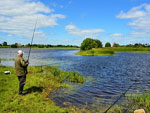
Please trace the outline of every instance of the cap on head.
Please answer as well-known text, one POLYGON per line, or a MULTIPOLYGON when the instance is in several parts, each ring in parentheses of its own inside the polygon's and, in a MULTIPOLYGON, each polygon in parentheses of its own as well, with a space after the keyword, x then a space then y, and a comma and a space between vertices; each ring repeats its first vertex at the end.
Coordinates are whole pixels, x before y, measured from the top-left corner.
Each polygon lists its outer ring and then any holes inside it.
POLYGON ((21 49, 20 51, 19 49, 18 54, 23 54, 24 53, 21 49))

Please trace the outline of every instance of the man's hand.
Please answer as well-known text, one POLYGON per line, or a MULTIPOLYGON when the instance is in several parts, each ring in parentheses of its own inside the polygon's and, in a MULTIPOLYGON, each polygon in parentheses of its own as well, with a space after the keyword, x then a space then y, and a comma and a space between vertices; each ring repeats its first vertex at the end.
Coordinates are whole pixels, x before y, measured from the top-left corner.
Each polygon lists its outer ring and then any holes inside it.
POLYGON ((28 66, 29 63, 27 59, 25 62, 28 66))

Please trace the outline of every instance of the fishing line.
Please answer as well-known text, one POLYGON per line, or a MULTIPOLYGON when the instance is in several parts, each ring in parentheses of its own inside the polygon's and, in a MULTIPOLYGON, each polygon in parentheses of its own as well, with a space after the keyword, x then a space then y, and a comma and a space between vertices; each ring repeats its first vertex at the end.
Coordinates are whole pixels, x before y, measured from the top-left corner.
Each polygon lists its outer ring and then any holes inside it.
POLYGON ((106 113, 119 101, 124 95, 125 97, 125 95, 131 87, 135 84, 137 83, 135 81, 134 83, 130 85, 126 91, 120 95, 118 99, 116 99, 116 101, 112 104, 111 105, 108 109, 107 107, 107 110, 104 112, 102 113, 106 113))
POLYGON ((32 45, 35 33, 37 22, 38 20, 38 16, 34 27, 32 38, 29 50, 28 58, 28 62, 29 61, 31 50, 32 45))

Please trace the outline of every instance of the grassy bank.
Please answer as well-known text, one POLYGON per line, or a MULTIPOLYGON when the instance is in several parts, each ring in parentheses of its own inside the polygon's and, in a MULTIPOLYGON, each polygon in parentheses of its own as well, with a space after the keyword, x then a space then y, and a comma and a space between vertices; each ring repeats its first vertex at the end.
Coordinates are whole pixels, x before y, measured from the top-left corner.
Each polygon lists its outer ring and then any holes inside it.
POLYGON ((111 47, 109 48, 95 48, 91 50, 84 51, 80 51, 76 53, 76 55, 91 56, 103 56, 112 55, 118 52, 133 52, 146 53, 150 53, 150 48, 139 48, 125 47, 111 47))
POLYGON ((142 53, 140 52, 146 53, 150 53, 150 48, 141 48, 143 47, 139 48, 127 47, 111 47, 109 48, 104 48, 102 49, 107 50, 114 51, 115 53, 118 52, 137 52, 142 53))
POLYGON ((146 113, 150 113, 150 93, 145 93, 141 94, 129 94, 131 95, 127 97, 127 101, 125 102, 121 105, 116 105, 112 107, 109 111, 111 113, 133 113, 135 110, 140 109, 144 109, 146 113))
POLYGON ((127 111, 132 112, 132 109, 140 109, 141 108, 145 110, 147 112, 145 113, 150 113, 150 93, 144 93, 142 94, 138 94, 134 96, 130 96, 129 98, 129 102, 127 106, 130 106, 130 109, 127 111))
POLYGON ((62 71, 55 67, 48 66, 40 67, 29 67, 29 72, 27 76, 27 79, 26 84, 24 90, 25 96, 22 96, 18 95, 18 82, 17 78, 15 74, 15 68, 11 67, 0 66, 0 113, 15 113, 13 112, 22 113, 65 113, 69 112, 75 113, 73 112, 80 110, 74 107, 66 108, 61 108, 55 105, 55 103, 49 98, 49 94, 53 91, 56 90, 61 87, 69 87, 69 85, 64 81, 74 82, 78 82, 76 83, 82 84, 85 80, 82 76, 77 73, 73 72, 68 72, 62 71), (8 70, 12 72, 10 75, 5 75, 4 72, 8 70))
MULTIPOLYGON (((73 72, 67 72, 57 69, 59 68, 48 66, 39 67, 41 66, 35 66, 29 67, 29 72, 27 76, 27 79, 26 84, 24 90, 25 96, 22 96, 18 95, 18 82, 17 78, 15 74, 15 69, 11 67, 0 66, 0 113, 84 113, 103 113, 106 109, 107 108, 101 109, 89 109, 86 105, 84 108, 80 109, 73 106, 72 106, 68 108, 63 108, 56 106, 54 102, 49 98, 49 94, 53 91, 54 91, 62 87, 71 87, 65 81, 73 82, 81 84, 85 82, 85 80, 82 76, 77 73, 73 72), (8 70, 12 72, 11 73, 10 75, 5 75, 4 72, 8 70)), ((147 112, 148 113, 150 110, 150 96, 149 92, 144 94, 138 95, 128 95, 128 102, 121 106, 120 105, 116 105, 110 109, 111 110, 107 113, 125 113, 126 109, 124 108, 128 108, 128 113, 132 113, 136 109, 142 108, 146 110, 147 112)))
POLYGON ((94 49, 85 51, 80 51, 74 54, 78 55, 89 56, 103 56, 112 55, 115 53, 113 51, 100 49, 94 49))

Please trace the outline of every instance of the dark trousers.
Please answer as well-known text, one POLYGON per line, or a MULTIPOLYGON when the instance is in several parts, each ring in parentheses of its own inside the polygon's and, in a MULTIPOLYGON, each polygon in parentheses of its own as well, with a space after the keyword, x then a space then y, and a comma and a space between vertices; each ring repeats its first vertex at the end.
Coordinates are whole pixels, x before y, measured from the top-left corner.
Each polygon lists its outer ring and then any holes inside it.
POLYGON ((22 94, 24 85, 25 85, 26 77, 26 75, 22 76, 18 76, 19 84, 19 94, 22 94))

